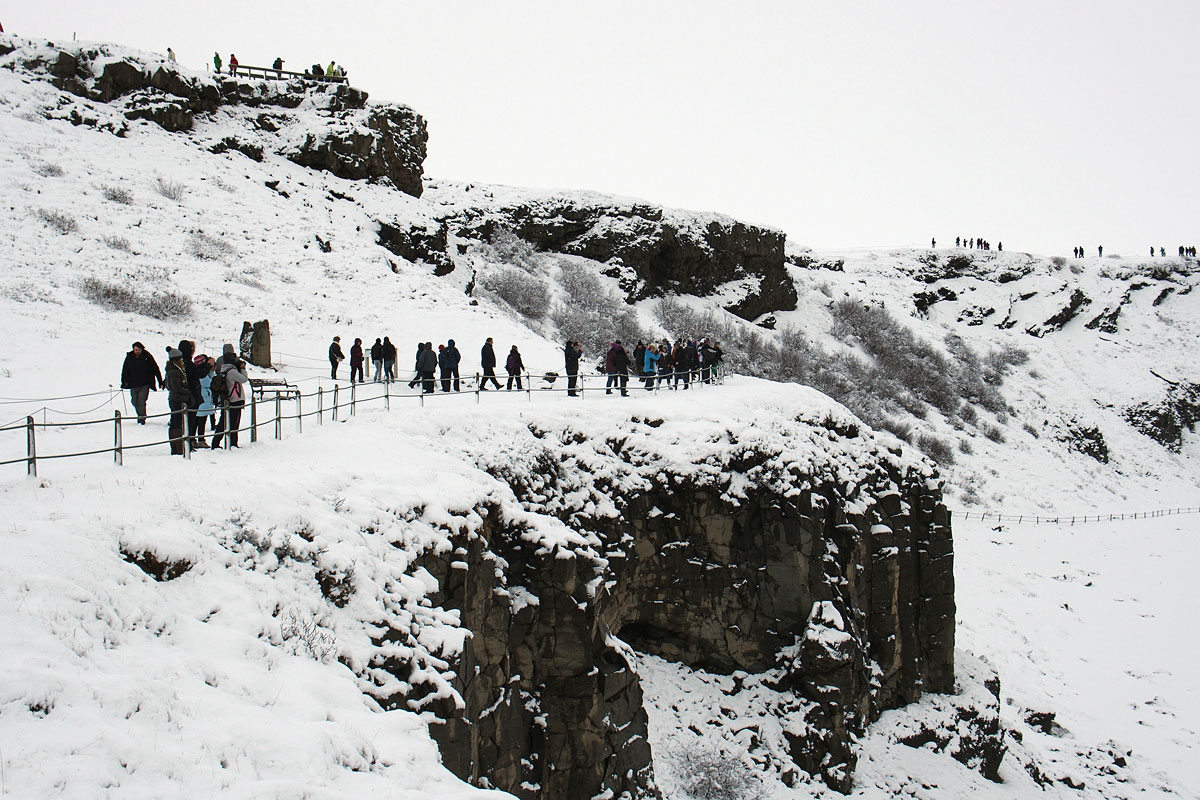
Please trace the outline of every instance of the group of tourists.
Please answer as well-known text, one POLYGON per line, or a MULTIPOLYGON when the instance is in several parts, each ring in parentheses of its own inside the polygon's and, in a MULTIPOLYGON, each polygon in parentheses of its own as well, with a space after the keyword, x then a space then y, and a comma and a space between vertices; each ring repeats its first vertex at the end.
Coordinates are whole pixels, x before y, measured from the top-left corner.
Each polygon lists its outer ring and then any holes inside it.
MULTIPOLYGON (((687 389, 693 380, 711 381, 714 370, 724 355, 718 343, 702 338, 647 344, 639 340, 630 354, 619 340, 611 343, 601 367, 607 378, 606 393, 611 394, 614 389, 627 397, 627 384, 630 375, 645 382, 647 391, 662 386, 687 389)), ((460 369, 462 355, 453 338, 435 348, 432 342, 418 342, 409 388, 421 387, 423 393, 435 393, 439 380, 442 393, 459 392, 462 388, 460 369)), ((374 365, 373 382, 396 382, 396 348, 389 337, 377 338, 369 349, 364 349, 362 339, 357 337, 349 350, 351 384, 364 382, 370 363, 374 365)), ((502 389, 495 370, 498 364, 493 337, 488 337, 480 351, 479 390, 502 389)), ((568 340, 563 349, 568 396, 578 396, 579 365, 584 353, 580 341, 568 340)), ((504 364, 507 375, 505 390, 524 390, 525 365, 517 345, 512 345, 504 364)), ((330 377, 337 381, 339 367, 346 357, 341 347, 340 336, 334 336, 329 348, 330 377)))
MULTIPOLYGON (((979 238, 956 237, 955 244, 955 248, 977 249, 986 251, 990 251, 992 248, 990 241, 979 238)), ((999 242, 997 246, 997 252, 1003 252, 1003 243, 999 242)), ((936 240, 933 240, 932 245, 936 249, 936 240)))
POLYGON ((168 436, 172 455, 185 455, 185 449, 209 448, 222 449, 223 441, 231 448, 238 448, 238 436, 248 381, 245 362, 237 357, 232 344, 225 344, 220 358, 195 353, 195 342, 183 340, 175 347, 168 347, 165 375, 141 342, 134 342, 123 363, 121 387, 129 391, 139 425, 147 422, 146 403, 150 392, 161 388, 166 390, 169 411, 168 436), (213 418, 211 445, 205 440, 209 418, 213 418))
MULTIPOLYGON (((303 77, 316 80, 330 80, 344 81, 349 73, 340 65, 332 60, 325 69, 318 63, 304 70, 303 77)), ((239 64, 236 55, 231 53, 228 62, 228 74, 236 77, 239 64)), ((214 70, 216 74, 221 74, 224 63, 219 52, 214 52, 213 59, 214 70)), ((284 61, 281 57, 277 57, 272 64, 271 69, 275 71, 281 80, 283 77, 283 69, 284 61)), ((175 54, 172 48, 168 48, 168 60, 173 63, 176 61, 175 54)))
MULTIPOLYGON (((1193 246, 1187 246, 1179 245, 1178 252, 1179 257, 1183 258, 1185 257, 1196 258, 1197 254, 1197 248, 1193 246)), ((1158 251, 1158 255, 1161 257, 1165 257, 1165 248, 1159 246, 1158 251)), ((1150 256, 1153 257, 1156 255, 1154 246, 1150 246, 1150 256)))
MULTIPOLYGON (((1084 246, 1078 246, 1074 248, 1074 258, 1086 258, 1084 246)), ((1103 257, 1103 245, 1098 246, 1098 257, 1103 257)))

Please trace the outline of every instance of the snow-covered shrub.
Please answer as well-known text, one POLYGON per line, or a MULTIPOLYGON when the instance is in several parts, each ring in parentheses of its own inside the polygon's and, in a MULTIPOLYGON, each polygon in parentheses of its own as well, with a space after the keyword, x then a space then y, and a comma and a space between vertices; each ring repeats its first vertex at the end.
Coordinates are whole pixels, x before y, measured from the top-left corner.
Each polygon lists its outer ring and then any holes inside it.
POLYGON ((191 234, 188 241, 188 252, 193 256, 202 260, 223 261, 236 255, 236 249, 224 239, 209 235, 200 230, 191 234))
POLYGON ((1030 423, 1026 422, 1022 424, 1022 429, 1028 433, 1035 438, 1041 438, 1037 428, 1030 423))
POLYGON ((37 174, 44 177, 59 177, 64 175, 65 171, 59 164, 47 162, 41 162, 32 167, 33 171, 37 174))
POLYGON ((168 199, 178 202, 183 200, 187 192, 187 188, 185 184, 173 180, 160 175, 156 179, 156 188, 160 195, 168 199))
POLYGON ((134 197, 132 192, 122 187, 109 186, 105 186, 102 190, 104 196, 107 200, 125 205, 132 205, 134 201, 134 197))
POLYGON ((103 238, 104 243, 110 248, 127 252, 131 251, 131 246, 128 240, 122 237, 105 235, 103 238))
POLYGON ((994 442, 1003 443, 1005 439, 1002 429, 998 426, 993 425, 991 426, 985 426, 983 430, 985 437, 994 442))
POLYGON ((545 281, 515 269, 501 268, 484 272, 480 278, 480 286, 494 294, 518 312, 530 318, 539 319, 546 315, 551 300, 550 289, 545 281))
POLYGON ((680 785, 689 797, 695 800, 755 800, 762 797, 760 781, 754 769, 747 764, 744 755, 728 753, 714 747, 695 742, 689 745, 678 747, 670 754, 680 778, 680 785))
POLYGON ((1066 258, 1061 256, 1053 256, 1050 260, 1054 267, 1061 269, 1066 266, 1066 258))
POLYGON ((490 235, 488 243, 477 246, 480 254, 486 260, 492 263, 516 266, 528 272, 540 271, 542 267, 539 255, 534 245, 507 228, 498 228, 490 235))
POLYGON ((308 656, 319 662, 327 663, 337 656, 338 650, 337 640, 334 633, 322 627, 316 619, 310 614, 291 609, 281 624, 281 636, 294 654, 308 656))
POLYGON ((612 341, 620 340, 630 352, 637 341, 648 341, 654 333, 643 327, 636 312, 625 303, 624 298, 610 291, 593 271, 584 265, 565 260, 560 263, 558 281, 566 296, 565 302, 557 304, 552 313, 552 317, 559 330, 561 338, 581 341, 587 361, 603 357, 612 341))
POLYGON ((916 445, 926 454, 941 464, 952 464, 955 460, 954 451, 951 444, 931 434, 923 433, 917 436, 916 445))
POLYGON ((171 292, 161 292, 145 293, 136 291, 124 286, 103 281, 93 277, 88 277, 80 281, 79 287, 83 296, 90 301, 108 309, 116 311, 140 314, 158 319, 168 319, 190 315, 192 308, 192 302, 190 298, 171 292))
POLYGON ((66 213, 50 209, 41 208, 37 210, 36 214, 41 220, 51 227, 63 234, 69 234, 77 229, 77 224, 75 218, 66 213))

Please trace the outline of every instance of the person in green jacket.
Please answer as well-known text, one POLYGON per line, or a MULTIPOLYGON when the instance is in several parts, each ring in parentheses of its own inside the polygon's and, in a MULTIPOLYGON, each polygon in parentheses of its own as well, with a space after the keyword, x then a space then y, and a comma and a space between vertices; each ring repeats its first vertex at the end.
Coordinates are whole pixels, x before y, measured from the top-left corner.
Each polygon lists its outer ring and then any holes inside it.
POLYGON ((214 52, 213 61, 214 66, 216 74, 220 74, 222 67, 222 60, 218 52, 214 52))

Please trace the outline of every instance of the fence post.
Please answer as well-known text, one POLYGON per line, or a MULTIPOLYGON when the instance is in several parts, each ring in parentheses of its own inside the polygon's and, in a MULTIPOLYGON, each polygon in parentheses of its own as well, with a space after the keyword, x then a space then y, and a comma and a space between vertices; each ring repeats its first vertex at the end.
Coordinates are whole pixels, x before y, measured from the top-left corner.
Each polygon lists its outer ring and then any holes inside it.
POLYGON ((298 393, 296 397, 298 433, 302 434, 303 430, 303 421, 302 398, 302 393, 298 393))
POLYGON ((26 418, 27 432, 27 457, 28 459, 27 472, 29 476, 37 477, 36 460, 35 425, 33 417, 31 415, 26 418))
POLYGON ((317 398, 318 396, 318 424, 323 426, 323 409, 324 405, 323 400, 323 388, 318 386, 317 398))
POLYGON ((527 373, 526 387, 527 399, 530 403, 532 400, 532 374, 527 373))
POLYGON ((281 439, 281 401, 280 394, 276 392, 275 399, 275 439, 277 440, 281 439))
POLYGON ((114 462, 119 466, 123 466, 123 454, 122 449, 123 443, 122 439, 121 416, 120 410, 114 410, 114 462))
POLYGON ((333 406, 331 416, 332 421, 337 421, 339 398, 338 400, 339 389, 338 385, 335 384, 333 391, 333 406))
POLYGON ((251 442, 256 443, 258 439, 257 432, 258 423, 257 418, 257 408, 256 395, 253 391, 251 394, 251 442))
POLYGON ((385 410, 390 411, 390 381, 384 381, 385 389, 385 410))
POLYGON ((356 394, 357 384, 352 382, 351 387, 350 412, 353 417, 356 413, 356 394))

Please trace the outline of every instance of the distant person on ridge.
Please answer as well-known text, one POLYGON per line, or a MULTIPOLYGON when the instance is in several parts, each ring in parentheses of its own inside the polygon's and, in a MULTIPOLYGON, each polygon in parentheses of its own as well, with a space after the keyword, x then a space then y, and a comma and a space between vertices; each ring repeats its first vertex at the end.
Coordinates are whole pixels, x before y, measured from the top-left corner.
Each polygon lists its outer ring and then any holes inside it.
POLYGON ((147 415, 146 408, 149 392, 165 385, 162 374, 155 360, 141 342, 134 342, 131 350, 126 356, 122 369, 121 388, 129 390, 131 402, 137 414, 138 424, 145 425, 147 415))
POLYGON ((222 70, 222 60, 218 52, 214 52, 213 61, 215 72, 216 74, 220 74, 222 70))
POLYGON ((1103 257, 1103 246, 1101 245, 1102 246, 1098 246, 1098 257, 1103 257))
POLYGON ((236 76, 238 65, 239 63, 236 55, 231 53, 229 60, 229 71, 230 75, 236 76))
POLYGON ((337 380, 337 372, 338 366, 345 357, 340 347, 340 337, 335 335, 329 348, 328 354, 331 365, 331 379, 337 380))
POLYGON ((357 382, 361 383, 364 382, 363 370, 364 354, 361 338, 356 338, 354 344, 351 349, 351 354, 350 358, 351 362, 351 383, 354 384, 357 373, 357 382))
POLYGON ((282 79, 282 70, 284 62, 282 58, 277 57, 273 63, 272 67, 276 71, 279 78, 282 79))
POLYGON ((481 349, 481 364, 483 376, 480 386, 481 390, 487 390, 487 384, 489 380, 493 383, 496 390, 502 389, 495 375, 496 359, 493 347, 493 338, 489 336, 481 349))
POLYGON ((175 53, 171 47, 167 47, 167 56, 168 62, 173 64, 177 63, 177 61, 175 53))
POLYGON ((936 249, 936 238, 931 238, 931 249, 936 249))

